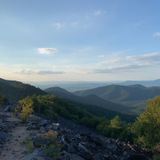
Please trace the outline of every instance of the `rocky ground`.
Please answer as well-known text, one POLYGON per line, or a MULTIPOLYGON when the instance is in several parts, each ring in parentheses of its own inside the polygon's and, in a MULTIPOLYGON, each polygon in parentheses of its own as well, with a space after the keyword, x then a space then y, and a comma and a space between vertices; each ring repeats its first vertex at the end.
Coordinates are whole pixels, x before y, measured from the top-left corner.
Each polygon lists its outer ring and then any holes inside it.
POLYGON ((26 126, 23 124, 21 122, 18 118, 14 117, 15 116, 11 113, 1 113, 1 120, 2 120, 0 124, 0 136, 3 135, 5 136, 3 137, 1 137, 1 144, 0 160, 14 160, 12 159, 18 160, 22 160, 25 156, 26 153, 25 152, 27 151, 24 145, 22 145, 23 141, 29 136, 29 132, 26 130, 26 126))
POLYGON ((1 113, 0 118, 0 146, 1 150, 0 155, 0 160, 52 160, 56 159, 61 160, 147 160, 151 159, 151 154, 148 152, 136 146, 116 140, 104 137, 99 135, 88 129, 84 127, 63 119, 57 123, 35 116, 31 116, 27 122, 28 123, 23 123, 11 113, 1 113))

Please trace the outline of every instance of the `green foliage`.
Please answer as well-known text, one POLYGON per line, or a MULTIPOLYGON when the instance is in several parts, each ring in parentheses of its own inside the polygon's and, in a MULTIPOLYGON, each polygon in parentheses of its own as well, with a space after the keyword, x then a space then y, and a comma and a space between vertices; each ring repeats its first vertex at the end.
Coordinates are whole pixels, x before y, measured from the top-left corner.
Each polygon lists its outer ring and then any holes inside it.
POLYGON ((96 128, 97 131, 101 133, 106 135, 108 133, 109 125, 109 121, 104 118, 101 118, 99 123, 96 128))
POLYGON ((122 124, 121 120, 119 116, 115 116, 110 122, 110 127, 113 128, 118 129, 122 128, 122 124))
POLYGON ((3 96, 0 95, 0 106, 6 105, 8 102, 7 98, 3 96))
POLYGON ((153 157, 153 160, 160 160, 160 155, 159 154, 155 154, 153 157))
POLYGON ((44 149, 44 153, 49 157, 56 159, 60 157, 61 153, 61 151, 62 145, 58 143, 57 138, 57 132, 55 132, 51 130, 49 131, 42 136, 42 140, 43 138, 50 143, 47 144, 49 145, 46 145, 44 149))
POLYGON ((145 111, 145 112, 140 115, 137 119, 133 126, 132 130, 136 135, 137 136, 135 141, 140 144, 144 146, 152 149, 157 146, 160 142, 160 97, 156 97, 155 99, 151 100, 148 102, 148 106, 145 111))
POLYGON ((83 108, 78 106, 73 103, 66 101, 54 96, 48 95, 44 96, 36 96, 28 97, 20 101, 19 102, 16 111, 20 113, 21 118, 25 121, 28 117, 29 115, 33 113, 44 116, 48 118, 54 118, 62 117, 73 120, 74 121, 95 129, 100 133, 105 135, 109 137, 124 139, 126 140, 126 137, 128 137, 128 131, 124 124, 121 120, 119 116, 117 116, 110 120, 108 120, 105 118, 98 117, 90 113, 86 110, 83 108))
POLYGON ((75 121, 79 121, 85 117, 90 117, 91 115, 91 114, 78 107, 73 104, 54 96, 51 96, 48 95, 44 96, 36 96, 28 97, 24 99, 19 101, 18 105, 16 108, 16 112, 20 113, 21 118, 24 120, 26 120, 30 114, 34 113, 45 116, 48 118, 52 118, 55 119, 59 116, 65 117, 66 118, 71 119, 75 121))
POLYGON ((154 149, 160 144, 160 97, 156 97, 155 99, 149 101, 146 109, 145 112, 142 113, 133 124, 127 124, 121 121, 121 119, 117 116, 109 121, 104 118, 100 120, 97 126, 96 125, 96 130, 108 137, 118 138, 122 140, 134 142, 143 146, 147 148, 154 149))
POLYGON ((25 142, 24 140, 24 144, 26 148, 29 153, 32 153, 34 149, 33 141, 29 139, 28 138, 25 142))
POLYGON ((55 144, 51 144, 46 147, 44 153, 45 151, 45 153, 48 157, 55 158, 56 159, 60 157, 61 153, 61 148, 59 144, 57 143, 53 143, 55 144))
POLYGON ((4 95, 10 102, 16 102, 21 99, 26 97, 27 96, 38 95, 42 95, 46 94, 45 92, 40 89, 35 87, 28 84, 26 84, 16 81, 12 81, 1 79, 0 80, 0 95, 4 95))
POLYGON ((16 111, 20 111, 20 118, 24 121, 26 121, 29 116, 33 113, 33 103, 32 99, 31 99, 28 97, 24 99, 19 101, 18 108, 17 106, 16 111))
POLYGON ((89 117, 84 117, 80 120, 82 124, 84 124, 93 128, 95 128, 99 123, 99 119, 97 117, 91 116, 89 117))

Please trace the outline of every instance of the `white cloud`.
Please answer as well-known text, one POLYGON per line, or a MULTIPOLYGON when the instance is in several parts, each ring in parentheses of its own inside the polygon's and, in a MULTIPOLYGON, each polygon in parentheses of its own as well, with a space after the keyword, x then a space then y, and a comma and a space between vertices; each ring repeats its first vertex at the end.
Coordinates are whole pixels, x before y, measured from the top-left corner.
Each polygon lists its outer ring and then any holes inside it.
POLYGON ((79 21, 77 20, 70 22, 69 26, 72 27, 78 27, 79 25, 79 21))
POLYGON ((105 58, 105 55, 101 54, 103 55, 99 55, 96 57, 101 58, 105 58))
MULTIPOLYGON (((61 80, 82 80, 82 76, 86 80, 111 80, 124 79, 122 80, 129 79, 154 79, 159 78, 160 56, 160 52, 156 52, 140 54, 129 54, 123 51, 123 53, 121 52, 112 53, 112 55, 104 54, 106 56, 101 58, 91 61, 87 61, 87 63, 80 64, 80 61, 70 61, 62 63, 54 63, 54 67, 52 64, 46 64, 42 63, 34 65, 33 64, 29 65, 22 64, 12 65, 5 65, 0 64, 0 73, 4 78, 11 79, 36 81, 61 80), (20 69, 24 68, 24 70, 20 69)), ((92 53, 92 50, 89 52, 92 53)))
POLYGON ((68 28, 76 28, 80 27, 79 22, 78 20, 74 20, 72 21, 59 21, 52 23, 52 25, 56 30, 60 30, 68 28))
POLYGON ((112 72, 123 71, 127 72, 132 70, 133 71, 139 69, 153 66, 156 67, 158 65, 160 65, 160 52, 154 52, 150 53, 146 53, 141 55, 132 56, 124 55, 116 55, 108 57, 105 61, 100 62, 97 67, 92 71, 95 73, 108 73, 112 72))
POLYGON ((90 27, 88 26, 94 25, 92 24, 96 23, 96 18, 99 16, 105 15, 106 13, 106 11, 105 10, 97 9, 98 10, 94 10, 90 12, 85 13, 80 16, 77 16, 77 18, 75 14, 75 18, 67 19, 69 20, 64 19, 56 21, 53 21, 51 24, 52 27, 57 30, 73 29, 77 28, 75 29, 85 29, 90 27))
POLYGON ((41 54, 46 55, 55 54, 59 51, 58 50, 57 48, 37 48, 38 53, 41 54))
POLYGON ((56 28, 55 29, 59 30, 65 27, 66 23, 64 22, 59 22, 61 21, 52 23, 52 26, 56 28))
POLYGON ((66 73, 62 71, 58 71, 46 70, 41 70, 43 71, 38 71, 37 74, 42 75, 47 75, 58 74, 62 74, 66 73))
POLYGON ((21 70, 17 72, 16 73, 24 75, 36 75, 34 74, 41 75, 52 75, 59 74, 63 74, 66 72, 60 71, 46 70, 36 70, 24 69, 22 70, 21 70))
POLYGON ((98 10, 94 11, 93 15, 95 16, 99 16, 105 14, 105 11, 101 10, 98 10))
POLYGON ((35 72, 31 70, 28 70, 24 69, 26 70, 17 71, 14 73, 22 74, 31 75, 35 73, 35 72))
POLYGON ((154 38, 160 38, 160 32, 155 32, 153 35, 154 38))

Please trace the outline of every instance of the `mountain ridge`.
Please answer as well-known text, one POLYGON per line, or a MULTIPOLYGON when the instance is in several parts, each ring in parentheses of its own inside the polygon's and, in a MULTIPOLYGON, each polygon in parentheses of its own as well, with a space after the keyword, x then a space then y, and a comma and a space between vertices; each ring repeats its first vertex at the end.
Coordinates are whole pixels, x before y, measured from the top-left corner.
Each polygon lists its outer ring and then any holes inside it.
POLYGON ((87 90, 79 91, 74 92, 75 95, 82 96, 82 97, 90 95, 95 95, 105 100, 109 100, 112 102, 113 102, 128 106, 132 106, 133 108, 142 109, 143 111, 144 107, 144 104, 150 99, 160 95, 160 87, 146 87, 142 85, 137 84, 135 85, 124 86, 120 85, 115 85, 111 84, 113 85, 102 86, 104 87, 99 87, 87 90))
POLYGON ((50 94, 55 95, 62 98, 78 103, 80 103, 84 105, 88 105, 93 107, 92 108, 98 107, 97 108, 97 110, 100 109, 105 111, 106 110, 112 111, 117 113, 117 111, 118 109, 120 113, 124 114, 128 114, 128 110, 127 112, 128 107, 126 106, 125 106, 118 104, 114 103, 110 101, 105 100, 99 97, 94 95, 90 95, 83 97, 78 96, 73 94, 74 93, 68 92, 69 91, 63 89, 59 87, 52 87, 45 90, 45 91, 50 94))
POLYGON ((33 86, 32 85, 23 83, 19 81, 9 80, 7 80, 0 78, 0 95, 2 95, 6 97, 11 102, 16 102, 18 100, 27 96, 30 96, 35 94, 36 95, 42 95, 46 94, 45 92, 40 89, 33 86))

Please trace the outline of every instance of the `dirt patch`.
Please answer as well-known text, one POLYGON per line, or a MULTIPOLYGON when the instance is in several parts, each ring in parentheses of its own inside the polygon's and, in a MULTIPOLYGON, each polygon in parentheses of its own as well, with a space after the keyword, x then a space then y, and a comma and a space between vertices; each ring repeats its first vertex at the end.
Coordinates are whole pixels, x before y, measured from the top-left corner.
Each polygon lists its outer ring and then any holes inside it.
POLYGON ((25 140, 29 135, 29 131, 27 131, 26 126, 22 124, 21 123, 19 119, 14 117, 14 115, 12 114, 7 114, 8 118, 6 119, 12 123, 13 122, 17 122, 17 126, 12 130, 11 137, 7 143, 6 143, 1 151, 0 160, 23 160, 24 157, 26 153, 26 149, 23 143, 24 140, 25 142, 25 140))

